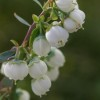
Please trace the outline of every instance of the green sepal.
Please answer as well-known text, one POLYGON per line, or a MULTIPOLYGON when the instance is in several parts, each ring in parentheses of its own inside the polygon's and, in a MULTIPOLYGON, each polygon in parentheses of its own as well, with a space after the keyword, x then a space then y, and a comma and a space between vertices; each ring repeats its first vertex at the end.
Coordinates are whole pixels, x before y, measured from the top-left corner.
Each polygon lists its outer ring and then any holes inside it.
POLYGON ((44 29, 45 28, 47 28, 52 26, 52 25, 46 22, 43 22, 44 29))
POLYGON ((18 60, 14 59, 12 60, 10 60, 9 63, 11 64, 15 64, 19 65, 22 64, 26 64, 26 61, 22 60, 18 60))
POLYGON ((46 27, 46 32, 49 31, 52 27, 52 25, 48 25, 50 26, 46 27))
POLYGON ((49 61, 51 57, 52 58, 55 54, 55 49, 52 49, 49 53, 47 57, 46 56, 45 60, 49 61))
POLYGON ((36 56, 34 57, 30 60, 28 67, 29 65, 29 67, 33 66, 34 63, 36 63, 40 62, 40 58, 36 56))

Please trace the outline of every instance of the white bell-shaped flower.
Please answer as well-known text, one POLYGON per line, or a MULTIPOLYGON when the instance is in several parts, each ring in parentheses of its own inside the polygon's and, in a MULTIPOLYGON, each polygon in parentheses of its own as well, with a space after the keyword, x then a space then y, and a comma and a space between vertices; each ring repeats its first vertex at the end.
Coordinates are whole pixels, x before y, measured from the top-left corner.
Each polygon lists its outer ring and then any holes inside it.
POLYGON ((77 0, 73 0, 73 2, 75 5, 75 9, 79 9, 79 4, 78 6, 77 0))
POLYGON ((36 38, 33 43, 33 51, 39 56, 47 56, 50 51, 51 46, 50 45, 49 43, 44 36, 40 36, 36 38))
POLYGON ((64 28, 70 33, 76 32, 77 30, 81 28, 80 24, 77 23, 77 22, 70 18, 68 18, 64 20, 64 28))
POLYGON ((4 62, 4 64, 3 62, 1 68, 0 73, 4 75, 4 70, 5 66, 7 63, 8 62, 4 62))
POLYGON ((52 68, 48 70, 47 75, 50 79, 52 81, 56 81, 59 76, 59 68, 52 68))
POLYGON ((18 100, 30 100, 30 96, 29 92, 28 92, 25 90, 18 88, 16 91, 16 92, 18 95, 18 100))
POLYGON ((46 37, 49 42, 50 43, 52 47, 58 47, 56 48, 63 47, 68 40, 69 35, 67 31, 63 28, 59 26, 54 26, 47 32, 46 33, 46 37))
POLYGON ((51 51, 47 57, 45 61, 47 64, 49 66, 53 68, 56 67, 62 67, 63 66, 65 62, 65 58, 63 54, 59 49, 53 47, 52 46, 51 51))
POLYGON ((73 10, 75 6, 75 3, 74 5, 73 0, 56 0, 56 4, 58 8, 64 12, 69 12, 73 10))
POLYGON ((36 60, 38 61, 31 61, 31 63, 29 65, 29 74, 31 77, 36 79, 39 78, 45 74, 46 74, 47 70, 47 66, 44 61, 40 60, 36 60))
POLYGON ((51 86, 51 82, 48 76, 45 75, 39 79, 35 80, 33 79, 31 82, 32 91, 36 94, 36 95, 41 97, 41 96, 46 94, 46 92, 48 92, 51 86))
POLYGON ((79 9, 75 9, 76 12, 79 13, 80 16, 82 16, 82 19, 85 20, 86 16, 84 12, 83 11, 79 9))
POLYGON ((26 62, 25 61, 17 60, 19 61, 11 60, 13 61, 9 61, 6 65, 5 63, 4 70, 4 72, 5 76, 6 76, 10 79, 12 79, 16 81, 19 80, 23 80, 28 74, 28 67, 26 62))
POLYGON ((71 17, 69 18, 71 18, 75 21, 82 26, 83 22, 84 24, 85 17, 85 13, 82 11, 78 9, 76 9, 72 11, 69 16, 71 17))

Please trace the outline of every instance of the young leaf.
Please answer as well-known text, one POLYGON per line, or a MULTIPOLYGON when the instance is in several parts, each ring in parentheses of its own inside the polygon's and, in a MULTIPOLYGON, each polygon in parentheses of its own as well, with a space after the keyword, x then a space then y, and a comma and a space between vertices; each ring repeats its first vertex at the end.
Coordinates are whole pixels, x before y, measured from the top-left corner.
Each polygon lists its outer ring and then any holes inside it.
POLYGON ((18 42, 14 40, 10 40, 17 48, 19 46, 18 42))
POLYGON ((39 28, 35 28, 32 32, 31 37, 30 35, 29 45, 32 49, 32 45, 34 40, 39 34, 39 28))
POLYGON ((15 51, 13 50, 10 50, 6 51, 0 54, 0 63, 1 63, 8 60, 8 58, 12 57, 13 55, 14 57, 15 51))
POLYGON ((55 10, 52 10, 50 17, 53 19, 51 20, 58 20, 58 16, 55 10))
POLYGON ((44 15, 40 16, 40 21, 44 21, 45 19, 44 15))
POLYGON ((25 55, 24 49, 21 45, 20 48, 19 46, 15 57, 17 59, 23 60, 24 59, 26 54, 25 55))
POLYGON ((43 8, 43 7, 39 1, 37 0, 33 0, 34 2, 38 4, 41 8, 42 10, 43 8))
POLYGON ((39 17, 37 15, 33 14, 32 17, 33 21, 37 23, 39 21, 39 17))
POLYGON ((25 25, 30 26, 30 24, 25 20, 19 16, 15 13, 14 14, 15 18, 20 22, 25 25))

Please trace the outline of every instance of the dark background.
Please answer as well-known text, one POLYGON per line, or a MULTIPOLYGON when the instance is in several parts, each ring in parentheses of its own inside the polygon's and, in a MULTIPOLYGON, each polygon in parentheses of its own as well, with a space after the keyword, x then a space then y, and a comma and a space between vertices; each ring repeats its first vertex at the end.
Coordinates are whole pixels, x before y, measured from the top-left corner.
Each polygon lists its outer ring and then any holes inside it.
MULTIPOLYGON (((69 40, 67 44, 62 50, 64 53, 66 57, 66 63, 64 67, 60 70, 61 73, 59 78, 56 82, 52 83, 52 87, 50 92, 47 93, 47 96, 42 96, 44 97, 40 98, 36 96, 32 93, 30 85, 30 81, 26 81, 28 80, 21 82, 17 85, 31 92, 31 94, 32 100, 81 100, 100 100, 100 0, 78 0, 80 7, 86 14, 86 21, 84 25, 84 31, 80 30, 76 33, 70 34, 70 36, 69 40)), ((38 15, 41 11, 41 9, 31 0, 0 0, 0 52, 2 52, 11 48, 13 46, 10 42, 11 39, 14 39, 21 43, 27 31, 28 27, 20 23, 14 18, 13 13, 15 12, 21 16, 25 19, 30 23, 32 23, 32 20, 31 15, 34 13, 38 15)), ((43 0, 40 1, 43 2, 43 0)))

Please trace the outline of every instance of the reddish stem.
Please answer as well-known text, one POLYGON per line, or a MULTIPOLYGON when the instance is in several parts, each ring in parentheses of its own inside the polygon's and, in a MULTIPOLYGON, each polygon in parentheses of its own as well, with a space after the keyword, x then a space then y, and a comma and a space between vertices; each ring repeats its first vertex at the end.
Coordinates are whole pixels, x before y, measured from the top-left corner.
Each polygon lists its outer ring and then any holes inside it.
MULTIPOLYGON (((22 43, 22 46, 26 46, 27 43, 31 34, 33 30, 36 26, 36 23, 33 22, 31 26, 30 26, 24 39, 22 43)), ((43 15, 44 15, 44 11, 40 13, 42 14, 39 15, 39 17, 43 15)))
POLYGON ((25 46, 27 43, 31 34, 32 30, 35 28, 36 24, 34 22, 29 28, 25 37, 23 41, 22 46, 25 46))

